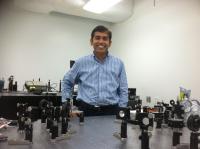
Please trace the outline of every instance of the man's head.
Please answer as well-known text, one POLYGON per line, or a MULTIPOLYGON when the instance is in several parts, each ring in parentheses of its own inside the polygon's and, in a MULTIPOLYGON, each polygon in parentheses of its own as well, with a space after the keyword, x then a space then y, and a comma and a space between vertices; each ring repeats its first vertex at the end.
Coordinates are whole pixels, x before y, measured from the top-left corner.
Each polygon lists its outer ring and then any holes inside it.
POLYGON ((91 34, 91 40, 94 36, 96 31, 97 32, 102 32, 107 33, 108 36, 110 41, 111 41, 112 36, 112 32, 107 28, 105 26, 99 25, 100 26, 96 26, 93 30, 91 34))
POLYGON ((93 30, 91 34, 91 38, 90 40, 92 47, 93 45, 94 51, 95 53, 102 54, 107 53, 109 47, 110 47, 112 40, 111 42, 112 35, 111 31, 109 31, 106 27, 102 26, 96 26, 93 30))

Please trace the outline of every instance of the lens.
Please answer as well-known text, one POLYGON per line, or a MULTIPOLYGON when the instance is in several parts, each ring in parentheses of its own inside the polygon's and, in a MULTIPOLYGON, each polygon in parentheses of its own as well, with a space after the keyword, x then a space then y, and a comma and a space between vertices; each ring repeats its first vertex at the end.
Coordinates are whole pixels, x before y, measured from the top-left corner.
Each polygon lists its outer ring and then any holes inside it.
POLYGON ((124 111, 120 110, 122 111, 119 111, 119 114, 120 118, 123 118, 125 115, 124 111))

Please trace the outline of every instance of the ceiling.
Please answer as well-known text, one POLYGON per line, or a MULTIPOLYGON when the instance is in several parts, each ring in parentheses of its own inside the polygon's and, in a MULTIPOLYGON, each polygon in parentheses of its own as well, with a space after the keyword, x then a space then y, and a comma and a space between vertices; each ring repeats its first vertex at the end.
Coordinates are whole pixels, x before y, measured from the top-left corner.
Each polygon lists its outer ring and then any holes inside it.
POLYGON ((123 22, 131 16, 133 12, 133 0, 124 0, 114 6, 109 10, 101 14, 97 14, 86 11, 82 9, 83 5, 89 0, 14 0, 15 7, 16 6, 22 8, 26 10, 34 12, 51 14, 52 13, 59 13, 77 16, 94 19, 108 22, 115 23, 123 22))

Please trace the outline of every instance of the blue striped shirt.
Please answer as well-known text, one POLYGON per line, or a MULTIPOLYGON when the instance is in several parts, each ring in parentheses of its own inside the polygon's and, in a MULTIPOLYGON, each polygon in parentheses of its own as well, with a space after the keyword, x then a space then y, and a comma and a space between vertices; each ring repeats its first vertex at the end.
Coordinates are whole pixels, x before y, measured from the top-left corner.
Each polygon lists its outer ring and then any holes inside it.
POLYGON ((120 59, 110 55, 110 54, 107 55, 103 62, 99 61, 95 56, 94 54, 90 54, 92 55, 85 56, 77 60, 73 66, 64 76, 62 84, 62 102, 66 99, 71 97, 72 89, 73 86, 76 82, 78 85, 78 93, 77 100, 83 100, 83 101, 92 105, 97 105, 99 106, 104 105, 108 105, 119 104, 120 107, 124 107, 127 106, 128 98, 128 90, 127 79, 123 62, 120 59))

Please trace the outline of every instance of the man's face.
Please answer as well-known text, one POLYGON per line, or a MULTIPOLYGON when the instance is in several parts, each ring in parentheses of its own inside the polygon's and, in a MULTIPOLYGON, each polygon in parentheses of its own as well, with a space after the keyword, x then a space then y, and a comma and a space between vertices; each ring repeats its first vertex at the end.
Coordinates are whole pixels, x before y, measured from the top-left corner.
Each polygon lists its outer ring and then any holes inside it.
POLYGON ((91 44, 93 47, 95 52, 98 53, 107 53, 109 46, 110 48, 111 42, 107 33, 108 32, 95 32, 94 37, 90 40, 91 44))

